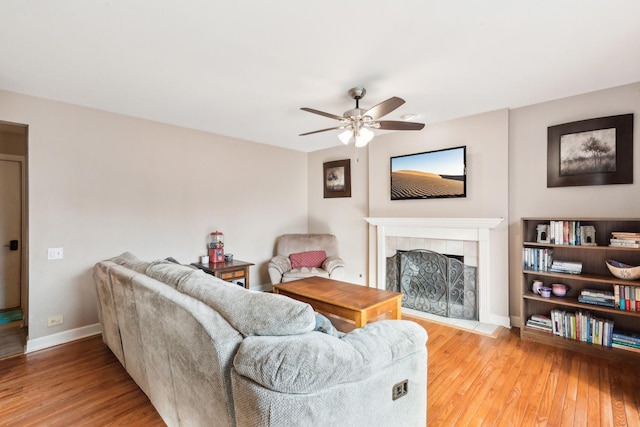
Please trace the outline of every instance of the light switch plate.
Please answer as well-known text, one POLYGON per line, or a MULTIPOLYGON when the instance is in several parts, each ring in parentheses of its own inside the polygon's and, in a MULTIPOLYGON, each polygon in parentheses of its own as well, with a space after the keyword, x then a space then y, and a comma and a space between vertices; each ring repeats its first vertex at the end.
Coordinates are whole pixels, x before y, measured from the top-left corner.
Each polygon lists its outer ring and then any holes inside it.
POLYGON ((48 248, 48 260, 64 259, 63 258, 63 248, 48 248))

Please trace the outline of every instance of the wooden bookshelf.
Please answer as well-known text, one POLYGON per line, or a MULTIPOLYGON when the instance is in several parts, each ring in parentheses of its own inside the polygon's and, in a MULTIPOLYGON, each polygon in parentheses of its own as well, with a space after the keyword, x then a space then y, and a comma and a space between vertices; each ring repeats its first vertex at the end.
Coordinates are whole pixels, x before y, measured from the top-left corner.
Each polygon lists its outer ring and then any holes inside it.
POLYGON ((581 274, 571 274, 524 268, 524 256, 521 264, 522 270, 521 317, 522 321, 521 338, 600 357, 637 362, 640 358, 640 353, 588 343, 558 336, 527 327, 525 322, 534 314, 549 316, 552 309, 565 310, 569 312, 587 311, 600 318, 613 320, 615 329, 621 329, 640 333, 640 311, 623 311, 618 309, 578 302, 578 297, 583 289, 609 290, 613 291, 615 284, 640 287, 640 280, 627 280, 619 279, 612 275, 606 265, 606 260, 611 259, 631 265, 640 265, 640 249, 608 246, 612 231, 640 232, 640 218, 541 218, 522 218, 521 223, 522 253, 527 248, 553 250, 552 259, 579 262, 583 263, 581 274), (541 224, 549 224, 552 221, 579 221, 581 225, 595 226, 597 246, 589 246, 543 243, 537 243, 537 226, 541 224), (532 284, 534 280, 539 280, 549 287, 554 283, 561 283, 571 288, 566 296, 545 298, 532 292, 532 284))

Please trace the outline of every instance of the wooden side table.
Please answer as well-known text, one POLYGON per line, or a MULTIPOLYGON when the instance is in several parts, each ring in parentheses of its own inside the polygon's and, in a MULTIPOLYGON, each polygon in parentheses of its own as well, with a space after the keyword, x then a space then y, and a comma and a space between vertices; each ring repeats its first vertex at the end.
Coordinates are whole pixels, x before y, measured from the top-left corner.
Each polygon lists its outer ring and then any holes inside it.
POLYGON ((250 267, 254 265, 253 263, 246 262, 238 260, 224 261, 226 262, 204 264, 198 263, 191 264, 207 273, 226 281, 233 282, 244 278, 244 287, 249 289, 250 267))

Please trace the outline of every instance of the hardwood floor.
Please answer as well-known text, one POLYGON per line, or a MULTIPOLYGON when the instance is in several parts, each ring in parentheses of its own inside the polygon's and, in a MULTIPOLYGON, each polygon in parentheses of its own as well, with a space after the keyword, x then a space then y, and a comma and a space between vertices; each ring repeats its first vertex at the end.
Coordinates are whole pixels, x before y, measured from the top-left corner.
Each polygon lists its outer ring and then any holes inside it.
POLYGON ((103 342, 100 336, 90 338, 24 355, 15 356, 0 361, 0 426, 103 426, 112 425, 133 426, 164 426, 163 422, 145 395, 136 385, 103 342))
MULTIPOLYGON (((503 330, 496 339, 438 324, 412 318, 429 331, 428 426, 640 426, 640 370, 636 364, 620 364, 538 344, 520 341, 517 329, 503 330)), ((103 343, 97 336, 42 351, 0 360, 0 426, 105 426, 110 425, 161 426, 163 422, 146 397, 103 343)))
POLYGON ((640 426, 640 371, 636 365, 614 362, 548 346, 519 340, 519 328, 504 329, 496 339, 413 318, 428 330, 428 378, 427 419, 430 426, 640 426))

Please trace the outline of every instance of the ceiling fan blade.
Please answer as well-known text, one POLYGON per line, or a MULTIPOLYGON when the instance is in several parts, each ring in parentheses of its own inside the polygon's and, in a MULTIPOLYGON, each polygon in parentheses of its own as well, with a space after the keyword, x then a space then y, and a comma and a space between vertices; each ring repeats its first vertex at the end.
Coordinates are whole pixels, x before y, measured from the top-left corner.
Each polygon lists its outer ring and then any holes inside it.
POLYGON ((392 97, 376 105, 365 112, 362 116, 370 116, 374 120, 383 116, 391 112, 406 102, 402 98, 396 97, 392 97))
POLYGON ((422 123, 409 122, 399 121, 379 121, 380 126, 377 128, 384 130, 419 130, 423 129, 425 125, 422 123))
POLYGON ((301 134, 298 136, 303 136, 318 133, 333 130, 343 129, 347 126, 337 126, 339 127, 335 127, 318 130, 301 134))
POLYGON ((333 114, 305 107, 302 107, 301 110, 320 115, 330 118, 338 120, 342 120, 345 119, 341 116, 338 116, 333 114))

